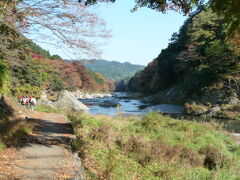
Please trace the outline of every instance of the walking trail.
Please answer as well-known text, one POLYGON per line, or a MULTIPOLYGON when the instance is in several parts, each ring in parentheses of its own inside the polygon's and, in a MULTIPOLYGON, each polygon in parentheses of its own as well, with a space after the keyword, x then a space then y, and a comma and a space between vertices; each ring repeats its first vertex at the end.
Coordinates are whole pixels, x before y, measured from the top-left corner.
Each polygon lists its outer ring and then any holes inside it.
POLYGON ((73 134, 69 124, 66 120, 65 116, 61 114, 48 113, 38 112, 34 112, 32 119, 34 123, 34 128, 33 133, 26 144, 24 144, 18 149, 17 153, 19 157, 23 160, 21 164, 15 169, 16 175, 20 179, 24 180, 31 179, 68 179, 81 179, 80 160, 70 152, 69 148, 69 144, 73 136, 73 134))

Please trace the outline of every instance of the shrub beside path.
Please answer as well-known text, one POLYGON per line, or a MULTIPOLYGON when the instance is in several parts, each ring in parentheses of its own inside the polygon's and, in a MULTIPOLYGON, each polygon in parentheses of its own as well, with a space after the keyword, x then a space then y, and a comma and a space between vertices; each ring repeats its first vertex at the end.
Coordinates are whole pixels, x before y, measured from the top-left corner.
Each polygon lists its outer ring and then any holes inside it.
POLYGON ((69 144, 73 136, 72 130, 64 115, 60 114, 39 112, 34 112, 32 119, 34 126, 33 132, 28 139, 27 137, 27 142, 21 145, 16 154, 23 159, 22 163, 15 169, 16 176, 23 180, 28 179, 82 179, 81 168, 80 160, 69 150, 70 146, 69 144))

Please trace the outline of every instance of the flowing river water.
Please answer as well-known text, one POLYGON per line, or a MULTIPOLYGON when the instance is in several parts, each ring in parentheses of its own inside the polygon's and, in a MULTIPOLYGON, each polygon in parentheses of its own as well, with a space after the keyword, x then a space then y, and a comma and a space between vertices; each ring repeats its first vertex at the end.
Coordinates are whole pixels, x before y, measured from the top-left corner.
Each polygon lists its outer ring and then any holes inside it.
POLYGON ((89 113, 94 114, 103 114, 107 115, 114 116, 120 113, 122 114, 129 115, 136 115, 140 116, 146 114, 151 111, 161 112, 162 113, 177 119, 186 119, 191 121, 210 122, 216 122, 223 125, 226 130, 236 133, 240 133, 240 122, 236 120, 231 120, 212 118, 193 116, 188 115, 184 114, 184 107, 181 105, 163 104, 155 105, 146 103, 140 100, 135 98, 131 98, 125 93, 114 93, 112 97, 108 97, 88 99, 79 99, 82 103, 86 104, 89 108, 89 113), (111 107, 111 105, 109 105, 109 102, 113 104, 119 104, 119 106, 111 107))
POLYGON ((145 103, 143 101, 136 99, 128 98, 126 93, 114 93, 112 97, 108 97, 89 99, 80 99, 81 102, 85 104, 89 107, 89 112, 92 114, 102 114, 114 116, 118 113, 129 114, 140 115, 145 114, 150 111, 158 111, 164 113, 177 114, 181 114, 185 111, 184 110, 183 106, 173 105, 169 104, 153 105, 145 103), (115 104, 119 104, 119 106, 115 107, 110 107, 109 102, 115 104))

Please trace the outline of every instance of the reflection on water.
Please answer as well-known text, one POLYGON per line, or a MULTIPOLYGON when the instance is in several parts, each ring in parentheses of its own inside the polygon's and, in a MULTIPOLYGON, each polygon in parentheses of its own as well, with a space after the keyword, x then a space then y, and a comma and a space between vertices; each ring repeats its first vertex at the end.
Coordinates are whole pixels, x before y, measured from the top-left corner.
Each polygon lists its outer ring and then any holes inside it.
POLYGON ((172 117, 178 119, 185 119, 193 121, 204 122, 213 122, 222 123, 225 129, 232 132, 239 133, 240 133, 240 122, 235 120, 230 120, 211 118, 193 116, 185 115, 183 106, 174 105, 168 104, 153 105, 144 103, 143 101, 135 99, 123 98, 127 95, 123 93, 118 93, 111 97, 100 98, 88 99, 81 99, 80 101, 85 104, 89 107, 89 113, 94 114, 103 114, 113 116, 119 113, 127 114, 140 115, 146 114, 147 112, 152 111, 162 112, 163 114, 167 114, 172 117), (119 104, 121 106, 115 107, 102 107, 101 105, 105 101, 111 101, 119 104))

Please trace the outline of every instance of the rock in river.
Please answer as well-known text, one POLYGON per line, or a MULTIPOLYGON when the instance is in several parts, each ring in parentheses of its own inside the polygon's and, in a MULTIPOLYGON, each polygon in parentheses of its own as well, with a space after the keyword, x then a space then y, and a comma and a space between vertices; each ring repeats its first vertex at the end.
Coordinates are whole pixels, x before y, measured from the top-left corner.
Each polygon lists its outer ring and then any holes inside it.
POLYGON ((220 108, 219 106, 216 106, 212 108, 205 113, 211 115, 215 115, 222 110, 220 108))
POLYGON ((102 102, 98 105, 100 106, 105 107, 116 107, 121 104, 118 104, 120 103, 113 101, 107 100, 102 102))

